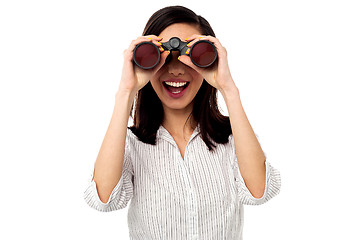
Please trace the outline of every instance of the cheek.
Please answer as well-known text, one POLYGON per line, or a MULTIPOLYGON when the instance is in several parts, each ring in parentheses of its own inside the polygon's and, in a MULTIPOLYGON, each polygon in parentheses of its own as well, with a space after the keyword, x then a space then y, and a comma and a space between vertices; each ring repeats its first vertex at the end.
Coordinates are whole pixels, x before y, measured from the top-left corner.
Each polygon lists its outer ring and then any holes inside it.
POLYGON ((154 90, 157 91, 161 90, 162 86, 160 82, 160 77, 162 74, 163 73, 159 70, 150 80, 150 82, 154 90))
POLYGON ((199 74, 199 73, 194 70, 193 71, 195 72, 191 73, 191 74, 194 84, 198 88, 202 85, 203 81, 203 79, 202 75, 199 74))
POLYGON ((162 87, 159 82, 159 79, 153 79, 155 80, 151 80, 150 82, 154 91, 155 91, 157 95, 159 94, 162 89, 161 89, 162 87))
POLYGON ((201 81, 203 79, 201 74, 200 74, 195 70, 192 68, 187 66, 187 71, 190 76, 191 74, 192 79, 195 81, 201 81))

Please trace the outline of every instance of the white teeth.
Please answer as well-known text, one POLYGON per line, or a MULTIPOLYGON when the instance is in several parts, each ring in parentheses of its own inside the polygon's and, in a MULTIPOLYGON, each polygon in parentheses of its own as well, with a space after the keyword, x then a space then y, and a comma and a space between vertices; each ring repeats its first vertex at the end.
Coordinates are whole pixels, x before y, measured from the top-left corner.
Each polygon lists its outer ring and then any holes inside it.
POLYGON ((181 87, 187 84, 187 82, 165 82, 166 84, 174 87, 181 87))

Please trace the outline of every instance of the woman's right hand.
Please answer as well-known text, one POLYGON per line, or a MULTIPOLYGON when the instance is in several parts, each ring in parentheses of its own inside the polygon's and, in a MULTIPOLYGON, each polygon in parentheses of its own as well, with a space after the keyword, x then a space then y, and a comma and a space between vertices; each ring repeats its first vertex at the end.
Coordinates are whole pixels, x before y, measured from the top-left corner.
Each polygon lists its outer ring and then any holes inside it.
POLYGON ((130 46, 124 52, 124 60, 122 74, 118 92, 123 91, 133 92, 136 93, 148 83, 152 77, 163 65, 165 60, 169 53, 169 51, 164 51, 159 41, 162 39, 154 35, 143 36, 139 37, 131 42, 130 46), (133 62, 133 53, 136 46, 138 43, 145 42, 151 42, 158 46, 161 53, 161 57, 160 61, 158 65, 151 69, 143 69, 137 66, 133 62))

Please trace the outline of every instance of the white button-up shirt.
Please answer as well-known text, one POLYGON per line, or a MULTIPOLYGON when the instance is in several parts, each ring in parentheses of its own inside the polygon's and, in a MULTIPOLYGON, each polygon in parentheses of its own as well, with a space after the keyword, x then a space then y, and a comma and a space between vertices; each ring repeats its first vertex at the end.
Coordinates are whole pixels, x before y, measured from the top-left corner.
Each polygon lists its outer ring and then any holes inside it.
POLYGON ((198 125, 192 134, 186 147, 183 160, 178 147, 170 133, 161 125, 157 132, 157 145, 145 144, 138 139, 129 128, 127 131, 124 162, 122 176, 112 192, 107 203, 101 202, 97 193, 96 184, 93 180, 93 172, 90 176, 89 184, 84 193, 84 198, 87 204, 96 210, 106 212, 125 208, 131 199, 128 211, 128 219, 129 235, 131 240, 185 240, 189 239, 206 240, 231 240, 242 239, 243 221, 244 214, 243 204, 256 205, 263 204, 279 193, 281 185, 280 173, 266 161, 266 183, 264 195, 260 198, 253 197, 244 182, 239 170, 235 149, 233 135, 229 135, 229 142, 225 144, 218 144, 214 142, 217 146, 213 152, 209 151, 205 143, 201 138, 198 125))

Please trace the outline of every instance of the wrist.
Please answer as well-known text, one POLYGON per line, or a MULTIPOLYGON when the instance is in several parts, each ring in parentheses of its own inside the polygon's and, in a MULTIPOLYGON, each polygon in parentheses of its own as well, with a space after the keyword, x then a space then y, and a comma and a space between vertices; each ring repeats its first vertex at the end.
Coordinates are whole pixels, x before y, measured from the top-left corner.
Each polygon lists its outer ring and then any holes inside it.
POLYGON ((133 104, 135 96, 136 96, 136 92, 134 91, 122 90, 118 90, 118 91, 115 96, 115 107, 119 106, 123 106, 123 108, 125 103, 129 108, 133 104))
POLYGON ((138 91, 133 90, 129 89, 119 88, 115 95, 116 99, 121 98, 127 97, 131 98, 130 97, 134 98, 138 91))
POLYGON ((224 87, 218 90, 220 91, 222 95, 225 100, 230 99, 235 97, 238 98, 239 96, 239 91, 237 87, 233 82, 232 84, 226 87, 224 87))

